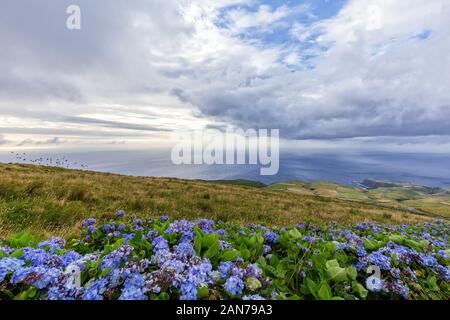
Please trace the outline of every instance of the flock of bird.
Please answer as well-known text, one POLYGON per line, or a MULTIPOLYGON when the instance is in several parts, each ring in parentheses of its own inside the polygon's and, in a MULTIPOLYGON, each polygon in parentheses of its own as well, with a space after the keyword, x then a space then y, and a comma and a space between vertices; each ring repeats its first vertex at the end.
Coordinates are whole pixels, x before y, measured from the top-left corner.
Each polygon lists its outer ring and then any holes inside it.
POLYGON ((71 168, 81 168, 83 169, 88 168, 88 165, 83 163, 70 161, 66 156, 58 157, 51 157, 53 156, 35 158, 31 157, 24 152, 17 153, 12 151, 11 155, 15 156, 16 162, 21 163, 30 163, 35 165, 48 166, 53 166, 66 168, 70 169, 71 168))

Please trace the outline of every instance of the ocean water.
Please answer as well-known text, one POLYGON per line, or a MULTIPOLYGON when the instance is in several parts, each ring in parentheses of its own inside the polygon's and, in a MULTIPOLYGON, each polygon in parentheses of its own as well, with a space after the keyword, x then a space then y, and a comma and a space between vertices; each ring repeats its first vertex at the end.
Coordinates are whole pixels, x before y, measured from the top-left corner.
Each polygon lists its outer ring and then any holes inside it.
POLYGON ((41 150, 14 151, 27 154, 21 156, 27 160, 18 160, 16 154, 12 154, 8 151, 0 151, 0 162, 23 162, 30 163, 31 160, 43 157, 45 162, 47 158, 62 159, 72 168, 80 168, 82 163, 90 170, 140 176, 175 177, 179 178, 215 180, 220 179, 250 179, 268 183, 298 179, 309 181, 326 180, 349 185, 367 178, 415 183, 432 186, 450 188, 450 154, 369 152, 346 150, 320 150, 316 151, 294 150, 280 150, 280 168, 278 174, 271 176, 260 176, 260 168, 256 165, 174 165, 170 159, 170 150, 155 149, 151 150, 135 150, 129 149, 117 150, 87 150, 83 151, 67 150, 41 150))

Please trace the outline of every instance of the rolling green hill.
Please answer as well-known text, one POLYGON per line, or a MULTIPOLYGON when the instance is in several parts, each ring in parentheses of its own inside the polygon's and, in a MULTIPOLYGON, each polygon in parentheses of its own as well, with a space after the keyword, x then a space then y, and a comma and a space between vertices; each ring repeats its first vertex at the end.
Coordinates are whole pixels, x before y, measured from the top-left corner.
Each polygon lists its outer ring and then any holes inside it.
POLYGON ((349 200, 356 200, 367 195, 345 187, 332 190, 332 184, 321 182, 313 184, 280 184, 264 187, 258 184, 240 181, 233 183, 229 181, 217 182, 168 178, 134 177, 103 173, 39 166, 12 164, 0 164, 0 236, 6 236, 21 231, 29 231, 40 237, 55 235, 69 237, 80 232, 79 222, 89 217, 94 217, 101 221, 106 221, 112 218, 117 210, 127 210, 128 216, 135 214, 141 217, 167 215, 173 218, 192 218, 203 217, 226 221, 232 221, 243 224, 262 223, 269 225, 292 225, 307 221, 320 224, 335 221, 346 223, 373 221, 384 223, 414 223, 433 219, 432 218, 391 208, 382 208, 378 206, 349 200), (295 188, 294 192, 286 192, 284 187, 295 188), (342 200, 334 194, 345 194, 342 200), (311 190, 313 186, 321 191, 311 190))
POLYGON ((269 186, 270 189, 286 191, 299 194, 308 195, 314 195, 344 200, 348 200, 369 203, 383 207, 389 207, 396 208, 413 212, 420 212, 450 218, 450 191, 445 189, 435 188, 410 184, 390 182, 385 182, 366 179, 360 187, 343 186, 335 183, 319 181, 315 182, 291 181, 273 184, 269 186))

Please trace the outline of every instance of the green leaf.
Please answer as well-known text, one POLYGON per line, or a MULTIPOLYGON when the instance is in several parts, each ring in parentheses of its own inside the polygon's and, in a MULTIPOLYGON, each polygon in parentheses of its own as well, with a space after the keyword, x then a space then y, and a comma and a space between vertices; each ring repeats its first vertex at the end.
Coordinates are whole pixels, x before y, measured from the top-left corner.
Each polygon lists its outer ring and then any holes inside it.
POLYGON ((324 255, 319 254, 312 257, 311 259, 313 262, 314 267, 319 270, 326 268, 326 259, 324 255))
POLYGON ((326 268, 329 269, 335 267, 339 267, 339 264, 337 260, 328 260, 325 265, 326 265, 326 268))
POLYGON ((145 250, 141 250, 138 254, 138 256, 142 259, 144 259, 146 257, 146 253, 145 250))
POLYGON ((439 286, 437 284, 437 280, 435 276, 432 276, 428 278, 428 283, 430 287, 434 290, 438 291, 439 290, 439 286))
POLYGON ((267 263, 266 259, 262 256, 258 258, 257 262, 260 266, 262 270, 265 270, 267 267, 267 263))
POLYGON ((21 292, 15 296, 14 296, 13 300, 27 300, 28 296, 28 290, 25 290, 21 292))
POLYGON ((9 238, 7 241, 10 247, 15 248, 32 247, 36 247, 38 242, 36 241, 32 235, 26 232, 22 232, 15 235, 9 238))
POLYGON ((10 257, 19 259, 23 257, 24 253, 24 250, 22 249, 17 249, 19 250, 15 250, 10 256, 10 257))
POLYGON ((206 286, 202 286, 198 289, 197 298, 200 299, 205 298, 209 296, 209 290, 206 286))
POLYGON ((105 277, 110 273, 111 269, 112 268, 107 268, 101 272, 101 277, 105 277))
POLYGON ((382 247, 385 244, 381 241, 376 241, 378 240, 364 238, 363 241, 364 246, 366 250, 370 250, 371 251, 376 250, 382 247))
POLYGON ((306 285, 310 292, 312 293, 317 291, 317 285, 312 279, 308 278, 306 278, 306 285))
POLYGON ((430 242, 427 240, 423 240, 425 239, 419 241, 420 246, 424 249, 430 245, 430 242))
POLYGON ((352 267, 349 267, 345 270, 347 270, 347 274, 351 280, 356 280, 357 276, 357 272, 356 268, 352 267))
POLYGON ((337 267, 327 268, 327 272, 330 277, 331 280, 338 281, 338 282, 345 281, 347 278, 347 273, 345 268, 337 267))
POLYGON ((163 292, 159 294, 158 299, 159 300, 169 300, 170 298, 169 294, 165 292, 163 292))
POLYGON ((202 236, 199 234, 196 235, 194 242, 194 249, 197 255, 199 256, 201 255, 202 243, 202 236))
POLYGON ((318 297, 322 300, 330 300, 332 297, 331 289, 327 283, 326 282, 322 284, 318 292, 318 297))
POLYGON ((27 291, 27 297, 30 298, 34 298, 36 296, 37 292, 37 288, 33 287, 30 287, 27 291))
POLYGON ((226 250, 223 252, 221 260, 224 261, 234 261, 238 258, 240 254, 238 250, 232 249, 234 250, 226 250))
POLYGON ((347 279, 347 271, 345 268, 341 268, 337 260, 330 260, 326 262, 326 264, 327 272, 331 280, 338 281, 343 281, 347 279))
POLYGON ((1 250, 0 251, 0 259, 5 258, 9 256, 5 251, 1 250))
POLYGON ((286 275, 287 270, 286 269, 284 265, 282 264, 284 263, 279 263, 276 268, 276 273, 277 277, 282 278, 284 278, 286 275))
POLYGON ((125 240, 125 238, 121 238, 117 240, 112 246, 112 250, 116 250, 120 248, 123 244, 125 240))
POLYGON ((356 281, 353 281, 352 284, 352 288, 354 292, 358 294, 362 299, 366 298, 368 294, 368 290, 362 285, 356 281))
POLYGON ((325 248, 330 252, 335 252, 336 250, 336 249, 338 242, 336 241, 331 241, 333 242, 328 242, 325 244, 325 248))
POLYGON ((406 239, 406 237, 402 235, 391 235, 390 237, 389 235, 389 240, 396 243, 397 244, 401 245, 403 244, 405 239, 406 239))
POLYGON ((409 239, 405 239, 404 241, 404 245, 409 247, 417 251, 422 251, 424 247, 422 243, 409 239))
POLYGON ((203 237, 202 238, 202 246, 203 248, 207 248, 211 247, 214 243, 218 242, 218 241, 220 237, 219 235, 212 233, 210 234, 208 234, 203 237))
POLYGON ((134 244, 139 244, 141 242, 142 238, 142 231, 137 231, 134 236, 131 241, 134 244))
POLYGON ((262 286, 261 282, 258 279, 254 278, 247 278, 245 281, 245 286, 248 290, 252 291, 256 291, 256 290, 261 288, 262 286))
POLYGON ((6 289, 2 289, 2 292, 8 296, 8 298, 12 300, 13 298, 14 300, 14 295, 10 290, 6 289))
POLYGON ((277 255, 273 254, 269 259, 269 264, 274 267, 276 267, 279 263, 279 259, 277 255))
POLYGON ((219 242, 217 239, 216 241, 212 243, 208 250, 205 252, 204 257, 204 258, 211 259, 215 256, 221 251, 221 247, 219 242))
POLYGON ((250 250, 248 250, 246 246, 243 244, 242 246, 241 244, 240 250, 241 256, 244 260, 248 260, 250 258, 251 254, 250 250))
POLYGON ((290 233, 288 233, 290 237, 294 240, 298 240, 298 239, 302 238, 302 235, 297 228, 293 228, 293 229, 288 232, 290 233))
POLYGON ((96 276, 98 271, 98 267, 93 267, 88 270, 88 274, 90 277, 94 277, 96 276))

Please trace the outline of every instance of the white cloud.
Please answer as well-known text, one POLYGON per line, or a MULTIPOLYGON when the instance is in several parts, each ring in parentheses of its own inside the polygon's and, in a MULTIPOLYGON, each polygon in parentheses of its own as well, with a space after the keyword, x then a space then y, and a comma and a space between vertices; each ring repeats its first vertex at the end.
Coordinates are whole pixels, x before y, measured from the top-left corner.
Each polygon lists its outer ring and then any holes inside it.
POLYGON ((70 33, 62 22, 68 1, 62 1, 55 5, 52 1, 44 0, 25 10, 17 3, 8 2, 0 13, 0 48, 3 58, 0 62, 0 131, 11 136, 42 133, 43 140, 52 138, 56 134, 63 138, 112 140, 147 139, 173 129, 191 127, 195 128, 217 125, 280 128, 283 136, 291 138, 315 138, 450 135, 450 93, 447 87, 450 80, 450 36, 449 3, 444 0, 411 0, 407 2, 392 0, 351 1, 335 16, 325 20, 292 21, 293 14, 310 14, 307 7, 283 5, 276 7, 258 5, 255 10, 248 10, 253 1, 224 0, 220 1, 136 1, 132 3, 79 0, 83 18, 83 29, 78 33, 70 33), (266 32, 281 32, 280 25, 290 28, 291 42, 275 43, 249 35, 241 38, 240 33, 253 28, 266 32), (420 37, 427 30, 430 37, 420 37))
POLYGON ((289 65, 296 65, 300 60, 299 54, 296 52, 291 52, 284 58, 283 62, 289 65))
POLYGON ((272 9, 270 5, 260 5, 257 11, 251 12, 243 8, 239 8, 228 11, 226 15, 226 19, 230 29, 235 33, 240 33, 244 31, 249 28, 257 27, 264 28, 286 17, 292 13, 290 9, 287 5, 283 5, 277 8, 272 9))
POLYGON ((28 138, 16 144, 16 146, 22 147, 23 146, 30 146, 28 145, 35 146, 43 146, 56 145, 66 142, 59 139, 61 138, 55 137, 50 139, 45 140, 41 140, 31 139, 28 138))
MULTIPOLYGON (((315 34, 313 46, 305 50, 308 54, 313 50, 323 52, 311 61, 316 68, 294 73, 280 67, 275 67, 267 74, 245 86, 235 86, 231 80, 227 86, 214 87, 214 83, 202 88, 202 94, 195 94, 195 104, 199 105, 205 114, 216 115, 242 126, 249 125, 280 127, 284 133, 297 138, 322 138, 389 135, 404 136, 439 134, 450 135, 450 92, 444 88, 450 80, 450 62, 445 53, 449 48, 449 8, 443 0, 433 2, 417 0, 406 3, 388 0, 371 2, 371 7, 358 1, 351 1, 336 17, 302 27, 305 36, 299 40, 307 40, 315 34), (431 38, 424 40, 413 36, 431 29, 431 38), (375 10, 381 21, 375 22, 372 14, 375 10), (322 47, 328 48, 324 53, 322 47)), ((223 79, 216 81, 223 83, 223 79)))
POLYGON ((6 144, 8 142, 4 137, 4 135, 0 134, 0 145, 6 144))

